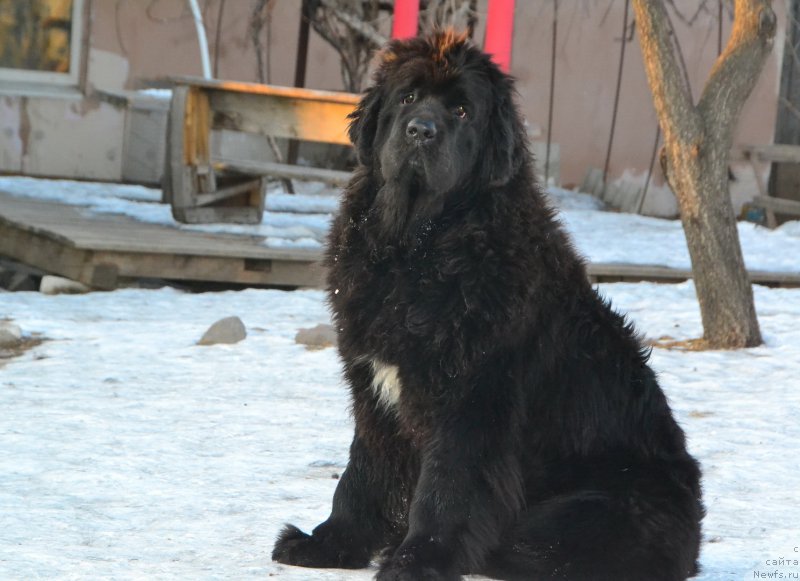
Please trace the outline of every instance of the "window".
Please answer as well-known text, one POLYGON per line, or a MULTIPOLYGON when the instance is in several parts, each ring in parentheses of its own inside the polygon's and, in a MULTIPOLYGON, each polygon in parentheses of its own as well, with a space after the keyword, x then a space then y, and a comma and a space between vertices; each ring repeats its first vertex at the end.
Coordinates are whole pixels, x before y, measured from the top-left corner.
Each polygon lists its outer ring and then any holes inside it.
POLYGON ((0 82, 8 81, 25 83, 74 86, 78 86, 80 61, 82 9, 83 0, 0 0, 0 82))

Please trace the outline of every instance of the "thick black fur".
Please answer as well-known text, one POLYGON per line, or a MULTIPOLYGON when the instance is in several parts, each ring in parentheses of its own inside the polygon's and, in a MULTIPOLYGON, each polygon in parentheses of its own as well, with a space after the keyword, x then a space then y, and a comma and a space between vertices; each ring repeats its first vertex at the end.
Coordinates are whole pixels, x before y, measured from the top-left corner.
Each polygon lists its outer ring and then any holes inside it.
POLYGON ((382 552, 379 581, 455 580, 470 572, 517 580, 560 579, 595 581, 680 581, 696 573, 702 511, 699 464, 687 453, 684 437, 648 364, 648 353, 629 324, 590 287, 585 270, 534 180, 522 122, 513 102, 513 82, 462 37, 444 31, 427 38, 391 43, 384 52, 372 86, 353 115, 350 133, 360 159, 331 232, 327 257, 329 293, 356 424, 349 464, 336 488, 331 516, 308 535, 289 525, 274 544, 273 560, 308 567, 362 568, 382 552), (384 390, 387 366, 395 366, 397 391, 384 390))

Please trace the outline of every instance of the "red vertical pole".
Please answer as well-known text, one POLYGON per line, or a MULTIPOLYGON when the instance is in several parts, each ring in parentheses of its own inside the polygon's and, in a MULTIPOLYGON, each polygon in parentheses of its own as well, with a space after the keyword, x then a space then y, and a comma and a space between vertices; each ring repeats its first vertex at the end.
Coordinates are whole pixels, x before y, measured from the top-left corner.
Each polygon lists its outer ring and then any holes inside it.
POLYGON ((395 0, 394 5, 394 12, 392 34, 392 39, 399 39, 413 37, 417 35, 419 11, 419 0, 395 0))
POLYGON ((489 0, 486 29, 486 33, 484 51, 492 55, 494 61, 504 72, 508 72, 510 68, 513 31, 513 23, 515 0, 489 0))

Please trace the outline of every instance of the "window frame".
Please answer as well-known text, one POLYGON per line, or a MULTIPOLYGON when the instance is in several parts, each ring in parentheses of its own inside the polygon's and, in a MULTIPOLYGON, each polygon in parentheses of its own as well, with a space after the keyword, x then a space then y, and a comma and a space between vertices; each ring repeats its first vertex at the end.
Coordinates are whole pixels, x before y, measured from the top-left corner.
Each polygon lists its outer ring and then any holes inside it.
POLYGON ((47 87, 80 88, 81 80, 82 53, 83 49, 84 9, 85 0, 73 0, 70 37, 70 54, 69 73, 24 69, 0 67, 0 83, 14 89, 14 85, 46 88, 47 87))

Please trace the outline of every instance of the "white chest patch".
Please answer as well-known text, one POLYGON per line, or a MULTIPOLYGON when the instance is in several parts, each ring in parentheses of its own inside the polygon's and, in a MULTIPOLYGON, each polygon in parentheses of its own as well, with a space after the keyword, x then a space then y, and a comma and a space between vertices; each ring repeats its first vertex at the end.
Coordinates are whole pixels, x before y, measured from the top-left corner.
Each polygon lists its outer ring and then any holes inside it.
POLYGON ((397 366, 384 363, 374 358, 371 362, 373 369, 373 377, 372 386, 379 401, 383 406, 390 410, 394 409, 398 402, 402 391, 400 381, 398 375, 399 371, 397 366))

